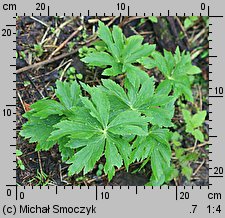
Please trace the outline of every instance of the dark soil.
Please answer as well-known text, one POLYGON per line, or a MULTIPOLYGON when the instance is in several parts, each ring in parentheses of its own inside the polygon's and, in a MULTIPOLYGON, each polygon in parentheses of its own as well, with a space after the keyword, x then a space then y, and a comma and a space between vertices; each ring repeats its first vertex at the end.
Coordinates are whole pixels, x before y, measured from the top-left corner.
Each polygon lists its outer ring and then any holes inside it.
MULTIPOLYGON (((162 51, 165 49, 174 51, 177 45, 183 50, 189 51, 193 54, 197 51, 201 51, 192 62, 202 69, 202 75, 197 76, 193 91, 195 98, 195 108, 201 108, 208 111, 207 97, 208 93, 208 58, 201 56, 202 52, 208 49, 208 29, 201 18, 194 26, 185 31, 183 25, 184 17, 158 17, 158 23, 152 24, 149 20, 142 23, 141 18, 129 17, 122 17, 118 18, 110 17, 85 17, 83 20, 78 17, 18 17, 17 22, 17 51, 18 57, 16 63, 18 69, 49 59, 53 51, 65 41, 80 25, 84 26, 85 31, 81 31, 70 41, 74 43, 71 49, 67 43, 55 56, 68 53, 84 45, 88 45, 97 38, 93 34, 93 29, 97 29, 97 22, 100 18, 111 26, 115 24, 120 26, 126 36, 137 34, 143 35, 145 42, 157 44, 157 50, 162 51), (42 55, 38 56, 33 45, 41 43, 44 50, 42 55)), ((18 136, 17 141, 17 148, 23 152, 21 159, 25 166, 25 170, 17 169, 17 183, 20 185, 125 185, 135 185, 133 186, 145 185, 149 180, 151 172, 147 170, 143 170, 138 173, 131 173, 139 168, 141 164, 135 164, 131 166, 129 172, 125 172, 124 168, 118 169, 115 176, 111 182, 108 182, 106 176, 96 177, 96 168, 86 176, 78 175, 71 177, 67 177, 67 165, 61 162, 61 158, 57 145, 48 152, 35 152, 35 144, 30 144, 25 140, 18 136), (38 176, 41 172, 43 177, 38 176)), ((69 62, 71 66, 76 67, 76 72, 83 75, 82 81, 91 85, 95 85, 100 83, 101 75, 101 69, 89 69, 80 60, 78 53, 74 54, 42 66, 21 72, 17 74, 17 128, 19 131, 26 120, 21 116, 29 109, 31 104, 44 97, 50 97, 54 96, 55 81, 61 77, 60 73, 69 62)), ((208 158, 207 145, 197 145, 195 150, 200 154, 198 160, 191 163, 194 174, 189 182, 181 173, 176 180, 171 181, 170 185, 208 185, 208 158)), ((181 113, 177 107, 175 121, 178 126, 178 132, 186 136, 182 142, 182 147, 187 149, 194 146, 194 142, 193 138, 184 133, 184 125, 181 119, 181 113)), ((153 72, 158 82, 163 78, 155 71, 149 71, 150 76, 153 72)), ((204 133, 208 135, 207 126, 205 126, 204 133)), ((61 79, 67 79, 66 74, 61 79)), ((99 161, 104 163, 104 159, 99 161)), ((117 80, 121 80, 118 76, 117 80)))

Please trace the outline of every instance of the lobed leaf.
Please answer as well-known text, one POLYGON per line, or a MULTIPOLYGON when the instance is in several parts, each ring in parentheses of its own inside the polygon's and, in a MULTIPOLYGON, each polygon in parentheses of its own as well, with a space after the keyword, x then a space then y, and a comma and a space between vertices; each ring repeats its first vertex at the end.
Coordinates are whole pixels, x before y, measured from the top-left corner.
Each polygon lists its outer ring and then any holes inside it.
POLYGON ((99 120, 99 121, 105 129, 108 123, 109 119, 110 104, 107 96, 101 89, 97 88, 92 88, 90 92, 89 90, 89 94, 91 95, 91 101, 86 98, 82 98, 82 101, 85 107, 89 109, 90 109, 92 115, 99 120))
POLYGON ((56 95, 64 107, 65 107, 69 110, 73 107, 79 104, 80 99, 79 97, 81 93, 80 88, 80 87, 76 81, 73 81, 71 84, 67 82, 62 82, 59 80, 57 80, 56 83, 56 87, 57 87, 56 91, 56 95))
POLYGON ((84 170, 84 174, 85 174, 92 170, 94 167, 97 161, 99 160, 103 153, 104 149, 105 141, 103 137, 99 137, 99 140, 95 142, 91 142, 86 145, 86 146, 76 153, 75 152, 74 156, 67 161, 68 164, 71 164, 68 170, 68 175, 71 176, 75 174, 76 173, 77 174, 84 170))
POLYGON ((52 139, 53 140, 49 140, 50 135, 54 129, 53 130, 53 126, 59 122, 60 122, 61 118, 57 115, 53 115, 49 116, 46 118, 41 119, 37 117, 33 116, 34 111, 29 111, 29 114, 27 111, 26 116, 27 119, 28 117, 29 121, 24 124, 22 130, 20 131, 20 135, 26 139, 29 139, 29 143, 37 143, 36 148, 37 151, 44 150, 48 150, 56 144, 56 140, 52 139))
POLYGON ((115 43, 115 44, 117 47, 120 53, 122 53, 122 52, 124 48, 124 36, 122 32, 122 29, 117 26, 114 25, 113 28, 112 33, 113 39, 115 43))
POLYGON ((106 142, 106 146, 105 151, 106 162, 104 167, 104 171, 107 175, 108 173, 109 182, 112 179, 115 174, 115 167, 120 168, 122 165, 122 159, 115 144, 112 140, 108 139, 106 142))
POLYGON ((110 76, 115 76, 126 72, 130 72, 129 68, 139 69, 131 64, 137 62, 141 58, 149 56, 155 49, 156 46, 147 44, 142 45, 143 37, 139 35, 131 36, 127 39, 123 34, 121 29, 117 26, 113 26, 112 33, 110 30, 103 22, 99 21, 99 25, 98 34, 99 38, 105 43, 107 48, 104 49, 104 51, 95 51, 91 53, 87 54, 85 58, 81 59, 84 62, 94 66, 98 66, 104 68, 103 75, 110 76), (108 68, 105 67, 111 66, 108 68))
POLYGON ((84 62, 89 64, 93 66, 100 66, 98 67, 110 66, 110 65, 112 66, 115 62, 112 56, 111 57, 108 53, 104 52, 94 52, 89 54, 86 56, 87 57, 80 59, 84 62))
POLYGON ((64 114, 64 112, 66 109, 63 105, 58 102, 54 100, 46 99, 42 99, 38 101, 31 105, 31 109, 35 110, 33 116, 41 118, 41 119, 46 118, 51 115, 60 115, 60 116, 64 114))
POLYGON ((59 150, 61 154, 62 161, 65 162, 69 159, 74 155, 74 149, 69 148, 71 147, 66 147, 66 143, 67 144, 69 139, 67 137, 63 137, 58 140, 59 150))
POLYGON ((207 115, 206 111, 200 111, 194 115, 193 116, 191 120, 193 127, 194 128, 196 128, 201 126, 205 120, 206 115, 207 115))

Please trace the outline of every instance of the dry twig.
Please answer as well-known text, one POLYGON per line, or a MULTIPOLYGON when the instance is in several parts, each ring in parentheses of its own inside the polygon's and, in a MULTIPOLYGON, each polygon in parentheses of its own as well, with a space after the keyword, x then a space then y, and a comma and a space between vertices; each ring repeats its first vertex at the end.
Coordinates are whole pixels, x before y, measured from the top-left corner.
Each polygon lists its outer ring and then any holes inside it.
POLYGON ((76 49, 70 52, 66 53, 64 53, 55 57, 54 57, 51 59, 46 60, 36 63, 33 64, 19 69, 15 72, 18 74, 35 68, 49 64, 59 60, 65 58, 74 54, 78 52, 79 48, 76 49))
POLYGON ((77 30, 72 33, 62 44, 61 43, 59 47, 57 47, 57 49, 53 51, 51 55, 50 55, 48 59, 50 59, 59 51, 74 37, 75 36, 83 29, 83 26, 80 26, 77 30))

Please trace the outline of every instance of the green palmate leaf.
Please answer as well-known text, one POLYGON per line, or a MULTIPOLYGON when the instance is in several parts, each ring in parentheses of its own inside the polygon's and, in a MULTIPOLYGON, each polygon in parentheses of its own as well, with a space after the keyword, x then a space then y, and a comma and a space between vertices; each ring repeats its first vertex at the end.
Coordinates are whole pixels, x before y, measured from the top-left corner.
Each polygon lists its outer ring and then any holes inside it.
POLYGON ((100 122, 103 126, 104 129, 107 125, 109 120, 109 116, 110 104, 107 95, 98 88, 95 89, 93 89, 92 93, 90 93, 92 98, 92 102, 93 102, 98 112, 100 118, 100 122))
POLYGON ((163 81, 158 85, 156 89, 156 93, 160 95, 164 95, 164 96, 169 94, 171 90, 172 86, 171 87, 171 82, 169 80, 165 80, 163 81))
POLYGON ((63 105, 58 102, 54 100, 44 99, 42 99, 31 105, 31 109, 34 109, 35 113, 34 112, 34 116, 42 118, 46 118, 50 115, 54 115, 55 114, 60 115, 64 114, 63 113, 66 109, 63 105))
POLYGON ((57 83, 57 87, 56 94, 60 101, 60 102, 55 101, 57 100, 47 99, 42 99, 38 101, 31 105, 32 112, 32 116, 38 117, 42 119, 46 118, 51 115, 61 115, 59 116, 66 115, 70 115, 70 114, 72 107, 74 107, 79 104, 80 100, 79 96, 81 92, 80 93, 80 88, 76 81, 70 83, 58 81, 57 83))
POLYGON ((123 56, 124 63, 133 63, 137 62, 140 58, 149 56, 155 49, 156 46, 154 45, 147 44, 147 43, 142 45, 143 37, 137 36, 132 36, 128 38, 125 46, 124 47, 123 54, 122 58, 123 56))
MULTIPOLYGON (((96 49, 94 52, 87 54, 85 58, 81 59, 84 62, 94 66, 98 66, 103 68, 110 67, 103 70, 103 75, 110 76, 115 76, 122 73, 129 72, 128 68, 134 64, 132 63, 137 63, 140 58, 149 56, 155 49, 155 45, 142 44, 143 40, 143 36, 132 36, 126 39, 126 38, 123 34, 121 29, 117 26, 113 26, 113 30, 112 31, 100 21, 99 24, 98 36, 106 44, 106 48, 104 52, 98 52, 96 49)), ((137 67, 134 68, 138 69, 137 67)))
MULTIPOLYGON (((114 82, 110 80, 103 80, 103 86, 93 87, 81 83, 84 90, 90 94, 90 97, 82 97, 80 87, 76 82, 71 83, 61 82, 57 82, 56 95, 60 102, 50 99, 42 99, 31 106, 32 110, 26 113, 25 116, 28 120, 20 134, 26 138, 30 138, 30 143, 37 142, 36 150, 49 150, 53 145, 57 144, 63 161, 70 164, 69 171, 69 175, 77 174, 82 171, 85 174, 91 171, 99 159, 104 156, 106 161, 104 168, 104 172, 108 175, 108 179, 111 180, 115 173, 115 169, 120 167, 124 164, 127 170, 132 162, 138 160, 145 160, 145 164, 150 160, 156 146, 161 145, 168 146, 165 136, 165 131, 153 128, 148 132, 149 122, 153 125, 162 126, 167 125, 161 116, 171 116, 171 111, 173 111, 173 98, 164 93, 165 86, 158 90, 159 94, 155 93, 154 80, 138 68, 127 63, 126 67, 131 70, 127 75, 125 82, 125 89, 114 82), (145 110, 154 111, 154 109, 163 110, 162 114, 158 113, 157 116, 161 119, 155 120, 153 112, 150 116, 143 115, 145 110), (136 141, 132 147, 132 141, 136 141), (157 123, 164 122, 164 124, 157 123)), ((116 41, 115 37, 121 34, 120 29, 114 28, 113 39, 115 44, 122 45, 123 37, 116 41)), ((166 152, 159 147, 161 157, 165 162, 166 152)), ((156 174, 156 179, 159 179, 156 174)))
POLYGON ((133 152, 132 150, 130 161, 131 163, 135 161, 141 161, 145 160, 145 159, 150 157, 155 145, 155 140, 150 136, 145 137, 141 136, 140 136, 134 141, 133 146, 133 152))
POLYGON ((192 75, 201 73, 201 69, 195 66, 190 66, 188 70, 187 68, 187 74, 192 75))
POLYGON ((32 143, 37 142, 36 150, 49 150, 53 145, 58 142, 54 139, 50 140, 49 138, 54 128, 53 126, 58 123, 59 123, 63 116, 64 115, 69 115, 68 111, 70 111, 72 107, 78 104, 80 100, 79 101, 80 88, 77 82, 69 83, 57 81, 57 90, 56 92, 60 102, 54 100, 48 99, 43 99, 38 101, 31 106, 31 110, 24 114, 24 117, 28 119, 28 122, 23 125, 23 129, 20 133, 20 135, 26 138, 30 138, 29 142, 32 143))
POLYGON ((122 73, 123 72, 122 69, 122 65, 123 64, 114 62, 112 65, 112 66, 113 67, 107 68, 103 71, 102 75, 109 76, 117 76, 117 75, 122 73))
POLYGON ((113 43, 112 35, 108 27, 104 25, 104 23, 100 21, 98 24, 99 26, 98 34, 99 38, 103 40, 106 44, 108 46, 113 43))
POLYGON ((177 98, 181 96, 183 94, 186 100, 191 101, 189 102, 193 102, 193 100, 192 91, 190 87, 190 83, 180 82, 176 83, 178 84, 173 84, 175 82, 172 82, 173 86, 174 92, 174 96, 177 98))
POLYGON ((151 118, 150 122, 154 125, 163 126, 168 127, 173 125, 171 121, 172 116, 168 113, 168 110, 163 108, 157 107, 153 108, 155 107, 150 107, 149 109, 145 110, 142 111, 147 115, 147 116, 151 118))
POLYGON ((70 109, 78 104, 79 104, 80 99, 79 96, 81 94, 80 87, 76 81, 74 81, 71 83, 66 82, 62 82, 58 80, 56 83, 56 87, 57 87, 56 91, 56 95, 62 104, 64 106, 68 109, 70 109))
POLYGON ((123 51, 123 59, 126 60, 132 56, 132 54, 139 50, 142 44, 143 39, 144 38, 139 35, 136 35, 129 37, 126 41, 125 47, 123 51))
POLYGON ((193 169, 190 167, 186 166, 182 168, 182 174, 189 180, 190 180, 193 173, 193 169))
MULTIPOLYGON (((148 104, 149 98, 151 98, 151 104, 153 100, 154 88, 154 78, 152 77, 153 78, 149 78, 141 84, 141 87, 137 94, 135 98, 134 98, 135 100, 133 104, 134 108, 140 108, 142 106, 146 104, 148 104)), ((129 94, 129 89, 128 92, 129 94)))
POLYGON ((150 157, 157 143, 155 142, 157 142, 166 146, 169 148, 170 147, 168 142, 170 135, 169 130, 165 129, 153 128, 151 128, 149 132, 148 136, 142 137, 137 137, 133 145, 133 149, 131 161, 132 162, 136 160, 138 161, 142 161, 148 157, 150 157))
MULTIPOLYGON (((191 86, 194 77, 190 76, 200 72, 199 68, 192 65, 189 53, 182 52, 177 48, 174 55, 165 50, 163 55, 155 50, 155 45, 143 44, 143 36, 133 36, 126 38, 119 27, 113 26, 112 31, 100 21, 99 23, 98 36, 102 41, 84 55, 82 60, 90 65, 105 68, 102 75, 115 76, 125 72, 125 79, 121 81, 122 86, 111 80, 102 80, 103 85, 93 87, 80 83, 86 96, 84 98, 77 82, 68 83, 59 81, 56 82, 56 93, 57 101, 50 99, 43 99, 33 104, 30 111, 24 115, 28 120, 20 134, 26 138, 30 138, 30 143, 37 142, 36 150, 48 150, 54 145, 58 145, 63 161, 69 164, 69 176, 83 172, 85 174, 94 169, 97 162, 103 156, 104 167, 102 168, 110 181, 115 174, 116 170, 124 164, 128 171, 130 164, 136 161, 143 161, 140 170, 148 163, 151 167, 151 175, 150 185, 161 185, 177 175, 177 170, 169 164, 171 159, 170 132, 165 127, 174 126, 171 121, 174 114, 174 103, 177 97, 184 96, 187 101, 193 101, 191 86), (155 82, 160 84, 155 88, 154 77, 150 77, 140 66, 136 66, 137 62, 150 69, 156 67, 164 76, 165 80, 155 82)), ((186 126, 186 132, 191 133, 196 140, 203 141, 205 137, 200 130, 207 112, 199 112, 193 116, 189 111, 182 110, 186 126)), ((188 157, 183 150, 177 149, 175 153, 184 168, 193 157, 188 157)))
POLYGON ((93 66, 97 66, 101 67, 106 66, 110 66, 110 65, 112 66, 115 62, 112 56, 111 57, 108 53, 104 52, 95 52, 88 54, 84 59, 83 57, 82 61, 89 64, 93 66))
MULTIPOLYGON (((145 131, 147 131, 147 121, 135 112, 131 111, 131 113, 123 112, 113 119, 108 125, 105 130, 98 127, 93 127, 88 124, 85 121, 84 124, 75 121, 80 120, 75 117, 70 121, 64 120, 59 123, 55 126, 56 130, 52 132, 50 139, 58 139, 58 141, 60 137, 66 137, 71 139, 63 146, 65 147, 73 149, 79 148, 80 150, 67 162, 72 164, 69 169, 69 174, 79 173, 83 168, 85 173, 86 173, 93 169, 93 164, 101 157, 104 151, 106 160, 105 171, 108 175, 110 180, 114 174, 115 171, 114 166, 121 167, 123 159, 127 170, 129 165, 129 158, 131 151, 130 145, 126 140, 121 138, 121 135, 126 134, 130 134, 129 130, 125 133, 126 132, 115 132, 117 127, 123 126, 128 130, 128 124, 130 128, 139 128, 138 131, 142 131, 141 134, 146 133, 141 128, 146 128, 145 131), (121 118, 127 118, 127 115, 132 115, 133 118, 130 120, 126 119, 123 124, 121 118), (99 143, 101 143, 101 149, 97 147, 99 147, 99 143), (118 163, 118 159, 120 160, 118 163)), ((83 117, 84 121, 87 117, 83 117)))
POLYGON ((192 133, 195 138, 196 139, 200 141, 200 142, 204 142, 204 136, 202 132, 198 129, 195 129, 192 133))
POLYGON ((65 162, 74 155, 74 149, 72 149, 68 147, 64 146, 68 143, 69 139, 65 137, 61 138, 58 141, 59 146, 59 150, 61 153, 61 157, 63 162, 65 162))
POLYGON ((121 29, 117 26, 113 26, 113 30, 112 33, 113 39, 115 43, 115 44, 119 50, 120 54, 123 50, 124 48, 124 36, 121 29))
POLYGON ((141 57, 138 61, 138 63, 142 64, 145 68, 150 69, 157 67, 156 66, 156 64, 155 60, 149 57, 141 57))
POLYGON ((191 121, 191 117, 192 119, 190 111, 186 110, 183 109, 182 112, 184 119, 186 122, 191 121))
POLYGON ((108 127, 110 132, 121 135, 129 135, 133 134, 138 135, 147 135, 147 123, 149 119, 146 118, 141 116, 140 115, 138 112, 134 111, 126 111, 119 114, 109 123, 108 127))
POLYGON ((71 135, 72 138, 81 138, 85 139, 90 138, 97 132, 97 129, 94 127, 84 122, 82 123, 75 122, 73 121, 63 120, 55 125, 54 128, 57 128, 58 130, 53 131, 49 139, 52 140, 57 140, 64 136, 71 135))
POLYGON ((207 114, 206 111, 200 111, 194 115, 193 116, 191 120, 193 127, 194 128, 196 128, 202 125, 205 120, 206 114, 207 114))
POLYGON ((146 74, 146 72, 142 70, 139 67, 135 66, 131 65, 133 64, 125 64, 123 67, 123 71, 127 73, 127 79, 128 79, 130 83, 134 85, 134 84, 139 85, 140 82, 144 82, 145 80, 149 78, 148 74, 146 74))
POLYGON ((164 183, 166 179, 166 175, 168 168, 170 168, 171 151, 170 146, 168 142, 170 135, 169 131, 166 129, 152 128, 150 131, 148 136, 144 137, 137 137, 133 145, 133 150, 131 156, 131 162, 136 161, 134 160, 141 161, 142 161, 149 158, 151 159, 151 165, 153 174, 152 175, 151 181, 151 185, 160 185, 164 183))
MULTIPOLYGON (((162 72, 166 79, 166 86, 168 86, 168 92, 170 92, 170 88, 172 87, 174 92, 174 96, 178 98, 182 95, 184 95, 185 99, 189 101, 193 102, 193 99, 191 87, 192 79, 190 75, 197 74, 201 72, 201 70, 197 67, 192 65, 191 58, 189 53, 182 52, 182 55, 180 52, 178 48, 177 48, 175 53, 173 56, 171 52, 164 50, 164 56, 160 53, 154 50, 151 54, 152 58, 146 57, 140 58, 139 63, 143 64, 146 68, 151 69, 155 67, 156 67, 162 72)), ((161 85, 162 86, 165 84, 161 85)))
POLYGON ((69 176, 74 175, 72 174, 78 173, 84 169, 84 174, 88 173, 90 171, 94 168, 94 166, 96 163, 100 158, 101 157, 104 150, 105 141, 103 137, 99 137, 99 140, 93 143, 89 143, 83 148, 79 151, 66 163, 71 164, 68 171, 69 171, 69 176))
POLYGON ((164 57, 166 62, 167 70, 169 74, 172 74, 173 68, 174 70, 175 63, 175 59, 172 54, 172 53, 164 49, 163 52, 164 50, 164 57))
POLYGON ((128 171, 128 169, 130 163, 131 147, 127 140, 123 139, 119 137, 112 137, 112 135, 110 139, 111 141, 111 142, 115 144, 121 156, 124 161, 125 166, 128 171))
POLYGON ((149 119, 146 118, 142 116, 136 111, 132 111, 128 110, 130 111, 125 111, 120 113, 109 123, 108 128, 110 129, 116 126, 127 125, 132 125, 141 126, 146 125, 149 119))
POLYGON ((121 104, 117 103, 114 107, 114 109, 119 110, 123 109, 126 110, 130 109, 130 110, 145 114, 150 122, 154 125, 163 126, 172 126, 171 120, 173 116, 174 110, 174 103, 175 99, 174 97, 165 95, 160 93, 166 92, 168 95, 168 90, 162 91, 167 88, 162 87, 160 92, 159 91, 155 93, 154 87, 154 83, 153 78, 147 77, 144 79, 140 79, 137 74, 133 74, 131 80, 128 76, 129 79, 125 81, 125 86, 127 90, 127 94, 119 85, 112 81, 107 81, 103 80, 103 84, 106 89, 108 94, 118 101, 122 102, 121 104), (118 106, 118 108, 115 107, 118 106))
POLYGON ((122 87, 111 80, 103 79, 102 78, 102 82, 104 86, 105 87, 110 90, 112 94, 119 98, 124 102, 127 104, 129 104, 129 100, 126 94, 126 93, 122 87))
POLYGON ((142 127, 133 125, 126 124, 126 125, 117 126, 113 127, 110 128, 109 131, 114 134, 127 135, 134 135, 132 134, 139 135, 147 135, 147 125, 146 127, 142 127))
POLYGON ((108 176, 109 180, 113 179, 112 178, 115 174, 115 170, 114 166, 118 167, 118 168, 122 166, 122 159, 115 144, 112 140, 108 139, 106 143, 105 153, 106 161, 104 168, 104 172, 109 175, 108 176))
POLYGON ((166 60, 160 52, 155 51, 151 56, 152 56, 155 62, 155 64, 160 71, 166 76, 169 76, 171 72, 170 73, 170 68, 172 68, 167 66, 169 65, 166 60))
POLYGON ((36 150, 40 151, 41 150, 49 150, 57 142, 54 140, 48 140, 52 131, 53 131, 53 125, 57 124, 60 120, 61 118, 57 115, 52 115, 47 118, 40 119, 40 118, 33 116, 34 112, 32 111, 31 111, 26 113, 25 117, 30 120, 28 121, 30 122, 25 123, 20 133, 21 136, 27 139, 29 139, 29 143, 37 143, 36 150))
MULTIPOLYGON (((139 112, 130 110, 126 111, 116 111, 114 115, 110 117, 110 104, 109 97, 106 93, 104 87, 90 87, 82 84, 83 88, 90 94, 90 98, 80 96, 83 106, 79 107, 74 107, 71 109, 71 113, 67 118, 60 121, 53 127, 55 128, 48 140, 60 141, 60 148, 63 154, 62 155, 65 160, 69 158, 70 159, 66 162, 72 165, 69 168, 69 175, 79 173, 83 170, 84 174, 92 170, 97 160, 103 155, 105 155, 106 161, 104 170, 108 175, 109 181, 115 173, 115 167, 120 167, 123 162, 128 170, 129 164, 129 160, 131 152, 131 145, 121 136, 134 135, 147 135, 148 131, 148 122, 149 118, 142 116, 139 112), (77 150, 75 154, 71 157, 71 150, 75 150, 77 150)), ((106 81, 106 84, 115 88, 115 92, 119 96, 127 98, 120 88, 112 82, 106 81)))
POLYGON ((170 148, 168 146, 164 144, 158 143, 154 148, 154 149, 151 155, 151 165, 153 173, 153 177, 155 181, 156 180, 163 182, 165 181, 165 177, 165 173, 170 166, 171 152, 170 148), (164 181, 162 181, 163 179, 164 181))
POLYGON ((201 141, 199 142, 203 142, 204 140, 204 136, 200 130, 199 128, 201 127, 205 119, 206 115, 206 111, 200 111, 192 116, 190 112, 187 110, 183 109, 182 112, 184 120, 186 124, 186 132, 190 133, 196 138, 194 139, 201 141))

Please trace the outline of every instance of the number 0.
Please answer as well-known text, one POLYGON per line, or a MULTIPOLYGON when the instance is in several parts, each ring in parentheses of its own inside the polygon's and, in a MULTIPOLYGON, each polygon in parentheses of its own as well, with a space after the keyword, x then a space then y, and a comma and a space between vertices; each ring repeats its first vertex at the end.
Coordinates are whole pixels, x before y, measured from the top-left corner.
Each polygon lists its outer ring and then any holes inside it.
POLYGON ((7 189, 7 196, 9 196, 9 198, 12 194, 12 193, 11 189, 7 189))
POLYGON ((201 10, 205 10, 206 6, 205 3, 201 3, 201 10))

